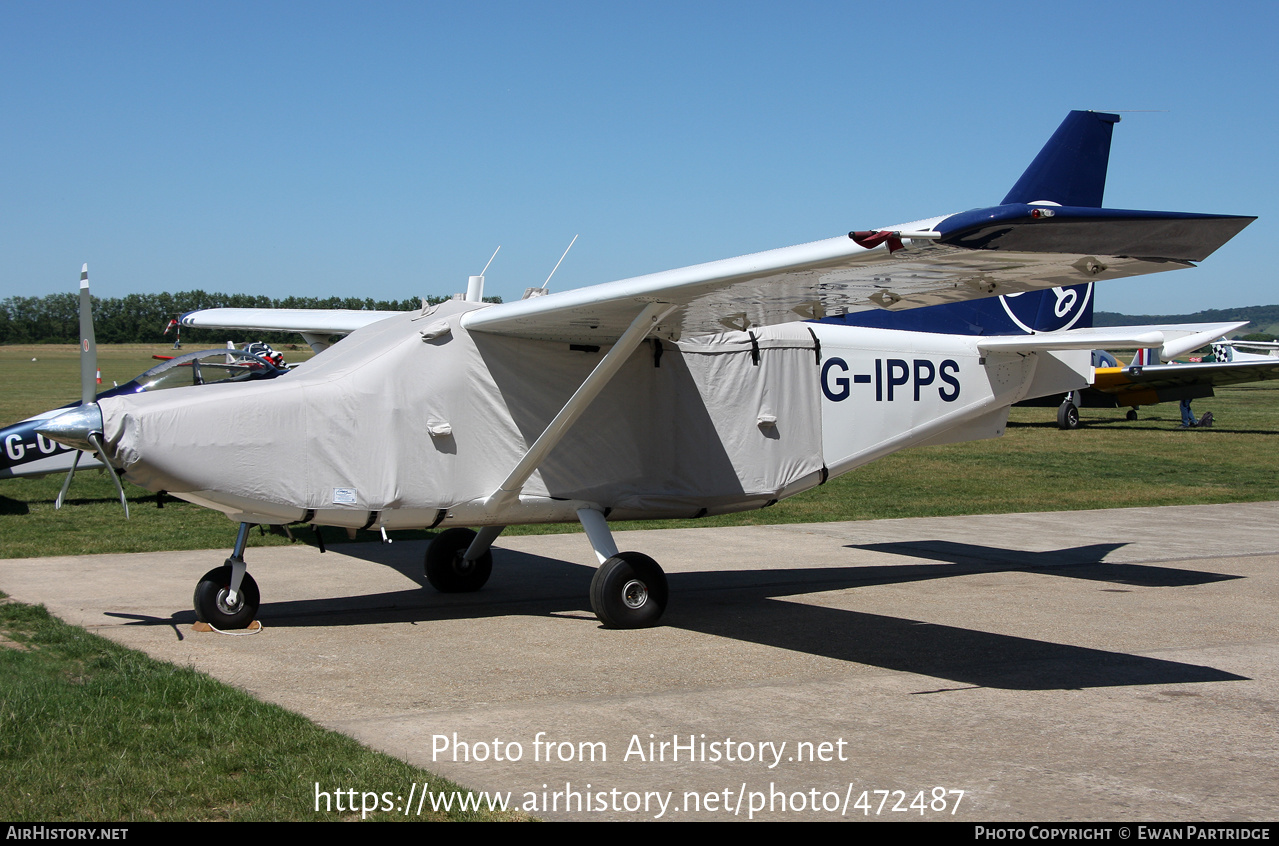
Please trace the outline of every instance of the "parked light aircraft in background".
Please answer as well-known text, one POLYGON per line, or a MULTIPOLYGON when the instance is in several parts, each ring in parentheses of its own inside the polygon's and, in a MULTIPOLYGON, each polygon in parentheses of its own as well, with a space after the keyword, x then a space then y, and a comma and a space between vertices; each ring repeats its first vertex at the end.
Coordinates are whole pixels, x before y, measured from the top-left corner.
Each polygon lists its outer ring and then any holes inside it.
MULTIPOLYGON (((98 399, 119 395, 195 385, 213 384, 224 381, 239 381, 272 378, 288 371, 261 356, 243 349, 209 349, 168 358, 123 384, 109 388, 96 395, 98 399)), ((0 430, 0 478, 37 477, 55 473, 65 473, 71 465, 75 449, 48 440, 37 434, 36 429, 41 422, 55 417, 76 406, 78 402, 40 413, 0 430)), ((93 467, 99 464, 96 458, 81 458, 81 467, 93 467)))
MULTIPOLYGON (((82 381, 89 380, 81 389, 91 402, 111 397, 192 385, 209 385, 225 381, 240 382, 272 378, 287 372, 282 363, 271 358, 272 352, 263 346, 260 350, 215 349, 188 353, 166 359, 128 382, 97 393, 96 366, 86 373, 82 370, 82 381)), ((38 414, 0 430, 0 478, 38 477, 54 473, 65 474, 76 464, 83 468, 101 467, 96 456, 85 456, 71 447, 43 437, 36 430, 45 422, 81 404, 74 403, 38 414)), ((87 264, 81 273, 81 337, 93 345, 92 320, 89 303, 87 264)), ((56 505, 61 506, 61 494, 56 505)))
MULTIPOLYGON (((1138 407, 1165 402, 1196 399, 1214 396, 1214 388, 1279 379, 1279 358, 1258 355, 1245 358, 1238 354, 1214 356, 1217 360, 1161 363, 1162 357, 1173 357, 1166 351, 1161 355, 1159 350, 1141 350, 1129 366, 1120 366, 1111 359, 1109 367, 1097 366, 1091 387, 1075 393, 1066 401, 1085 407, 1130 407, 1126 419, 1136 420, 1138 407)), ((1059 410, 1059 425, 1063 428, 1073 428, 1078 425, 1078 410, 1064 421, 1059 410)), ((1232 345, 1218 342, 1212 347, 1233 351, 1232 345)), ((1235 324, 1229 331, 1242 327, 1244 322, 1235 324)), ((1205 345, 1199 344, 1186 352, 1205 345)))
MULTIPOLYGON (((1251 223, 1252 217, 1101 209, 1114 114, 1072 112, 999 205, 493 306, 478 294, 368 324, 278 381, 106 398, 67 413, 41 427, 43 436, 104 455, 134 483, 222 511, 241 526, 231 558, 200 580, 194 597, 198 617, 219 627, 246 627, 256 614, 261 595, 242 557, 250 524, 305 522, 359 528, 444 528, 426 551, 426 578, 441 591, 477 591, 491 575, 493 542, 509 524, 580 521, 600 563, 590 589, 591 605, 605 626, 631 628, 656 624, 667 603, 667 581, 658 563, 638 552, 618 552, 607 521, 696 516, 762 508, 902 448, 1000 436, 1012 402, 1082 388, 1092 376, 1090 350, 1105 345, 1161 346, 1162 333, 1086 329, 992 337, 801 322, 877 308, 892 311, 1191 267, 1251 223)), ((332 333, 320 312, 310 329, 332 333)))

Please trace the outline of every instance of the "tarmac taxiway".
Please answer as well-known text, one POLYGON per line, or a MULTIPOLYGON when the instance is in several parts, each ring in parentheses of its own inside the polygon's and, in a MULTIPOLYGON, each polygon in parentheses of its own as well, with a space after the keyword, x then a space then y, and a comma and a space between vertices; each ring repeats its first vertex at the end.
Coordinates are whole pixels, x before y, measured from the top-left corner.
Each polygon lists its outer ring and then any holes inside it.
MULTIPOLYGON (((198 577, 226 557, 226 550, 0 560, 0 590, 126 645, 209 674, 477 790, 510 791, 517 806, 533 797, 536 816, 551 819, 756 819, 1151 820, 1274 820, 1279 803, 1279 502, 750 527, 617 532, 618 546, 652 555, 668 572, 672 599, 660 628, 605 631, 588 608, 594 555, 582 534, 499 538, 492 580, 475 595, 440 595, 424 585, 421 544, 363 544, 251 548, 245 557, 262 590, 261 634, 234 637, 192 631, 191 593, 198 577), (871 809, 852 807, 865 791, 871 809)), ((333 789, 400 791, 408 785, 334 785, 333 789)))

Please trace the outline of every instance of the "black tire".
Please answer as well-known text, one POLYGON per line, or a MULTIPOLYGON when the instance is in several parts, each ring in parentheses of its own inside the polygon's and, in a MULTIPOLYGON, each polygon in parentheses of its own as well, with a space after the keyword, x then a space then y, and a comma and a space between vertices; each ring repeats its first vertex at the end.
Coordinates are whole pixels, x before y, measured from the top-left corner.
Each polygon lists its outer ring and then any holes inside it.
POLYGON ((232 566, 224 565, 207 572, 198 583, 194 592, 193 603, 197 619, 218 629, 229 630, 246 628, 252 623, 256 616, 260 603, 260 591, 251 574, 246 572, 242 581, 235 606, 229 606, 226 601, 232 579, 232 566))
POLYGON ((441 533, 432 540, 425 553, 425 575, 430 584, 438 591, 444 593, 460 593, 477 591, 485 585, 492 572, 492 550, 487 550, 480 558, 472 562, 467 561, 462 557, 476 536, 474 531, 463 528, 452 528, 441 533))
POLYGON ((599 568, 592 580, 590 594, 592 609, 606 628, 631 629, 649 627, 656 624, 666 608, 669 593, 666 577, 659 565, 648 556, 635 552, 621 552, 605 561, 599 568))
POLYGON ((1060 429, 1067 430, 1077 429, 1080 425, 1078 408, 1072 403, 1068 402, 1064 402, 1058 409, 1057 422, 1060 429))
POLYGON ((1131 421, 1136 421, 1138 418, 1138 413, 1136 409, 1132 408, 1127 411, 1126 416, 1126 420, 1131 421))

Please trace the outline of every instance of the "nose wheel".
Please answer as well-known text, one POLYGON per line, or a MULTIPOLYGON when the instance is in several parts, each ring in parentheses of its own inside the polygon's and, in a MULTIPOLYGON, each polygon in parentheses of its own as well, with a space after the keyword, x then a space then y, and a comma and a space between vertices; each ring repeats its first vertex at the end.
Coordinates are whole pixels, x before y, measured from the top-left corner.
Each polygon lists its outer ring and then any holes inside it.
POLYGON ((229 598, 233 571, 231 565, 224 565, 207 572, 196 586, 193 601, 197 618, 215 628, 225 630, 242 629, 248 627, 255 619, 260 603, 259 589, 251 575, 246 572, 233 602, 229 598))
POLYGON ((592 609, 606 628, 629 629, 649 627, 656 624, 664 612, 668 599, 668 588, 665 574, 657 563, 647 556, 636 552, 620 552, 605 561, 598 569, 592 580, 590 594, 592 609))
POLYGON ((241 522, 232 554, 223 566, 214 569, 205 574, 197 584, 194 594, 193 603, 198 620, 220 630, 246 629, 255 619, 260 603, 260 592, 255 580, 247 572, 243 556, 247 541, 250 524, 241 522))

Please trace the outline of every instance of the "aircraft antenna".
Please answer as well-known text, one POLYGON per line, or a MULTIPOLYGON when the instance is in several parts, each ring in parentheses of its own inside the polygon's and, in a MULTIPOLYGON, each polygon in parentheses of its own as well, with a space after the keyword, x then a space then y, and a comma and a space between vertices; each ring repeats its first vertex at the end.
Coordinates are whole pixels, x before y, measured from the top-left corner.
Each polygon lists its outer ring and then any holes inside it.
POLYGON ((468 280, 468 286, 466 294, 462 296, 462 299, 473 302, 482 302, 483 298, 484 274, 500 249, 500 244, 486 264, 480 275, 474 276, 470 276, 468 280))
POLYGON ((579 236, 576 234, 553 269, 541 287, 542 290, 546 290, 547 285, 569 251, 572 247, 579 236))

